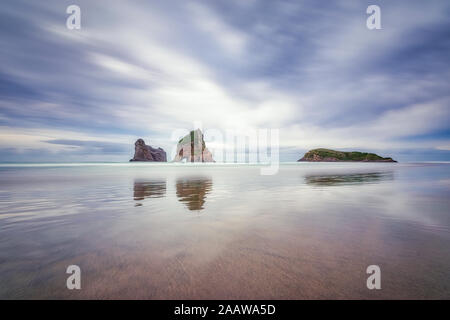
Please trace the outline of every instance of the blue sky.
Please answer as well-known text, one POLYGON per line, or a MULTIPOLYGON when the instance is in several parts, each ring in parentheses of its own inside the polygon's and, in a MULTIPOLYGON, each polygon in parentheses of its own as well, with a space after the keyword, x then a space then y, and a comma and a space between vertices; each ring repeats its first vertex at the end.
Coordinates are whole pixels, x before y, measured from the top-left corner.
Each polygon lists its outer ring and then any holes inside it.
POLYGON ((251 0, 197 1, 35 1, 5 0, 0 8, 0 161, 126 161, 132 157, 135 139, 141 137, 149 144, 162 147, 170 154, 177 140, 172 136, 181 129, 189 130, 200 122, 203 129, 226 130, 236 128, 279 128, 281 160, 292 161, 299 159, 306 150, 319 147, 347 150, 368 150, 404 161, 429 160, 450 160, 450 1, 266 1, 251 0), (75 3, 81 7, 81 30, 66 29, 66 7, 75 3), (368 30, 366 9, 371 3, 381 7, 381 30, 368 30))

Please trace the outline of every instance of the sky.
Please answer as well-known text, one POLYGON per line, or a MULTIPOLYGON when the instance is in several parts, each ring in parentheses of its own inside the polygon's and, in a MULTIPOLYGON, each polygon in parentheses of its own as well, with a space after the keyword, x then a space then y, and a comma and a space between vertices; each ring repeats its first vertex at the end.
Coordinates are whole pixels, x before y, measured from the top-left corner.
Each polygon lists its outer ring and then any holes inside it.
POLYGON ((262 1, 256 0, 170 1, 37 1, 3 0, 0 11, 0 162, 42 162, 127 161, 133 156, 135 139, 142 138, 151 146, 165 148, 170 158, 178 139, 184 132, 201 126, 210 149, 229 148, 229 142, 219 143, 205 133, 232 130, 279 130, 280 157, 282 161, 296 161, 309 149, 322 147, 350 151, 370 151, 402 161, 450 161, 450 1, 379 0, 363 1, 262 1), (81 30, 71 30, 66 27, 66 8, 74 3, 81 8, 81 30), (368 5, 378 5, 381 10, 381 30, 369 30, 366 25, 368 5))

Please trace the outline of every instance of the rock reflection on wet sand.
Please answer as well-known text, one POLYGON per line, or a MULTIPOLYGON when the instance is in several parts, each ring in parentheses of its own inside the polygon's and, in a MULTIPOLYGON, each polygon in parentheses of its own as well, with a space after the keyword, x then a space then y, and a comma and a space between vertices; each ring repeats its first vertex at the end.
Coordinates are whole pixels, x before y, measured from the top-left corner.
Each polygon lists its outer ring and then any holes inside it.
POLYGON ((165 196, 166 190, 166 180, 160 181, 151 181, 153 180, 145 181, 139 181, 139 180, 134 182, 134 200, 143 200, 146 198, 159 198, 165 196))
POLYGON ((212 180, 209 178, 196 177, 194 178, 186 178, 177 180, 176 185, 176 193, 178 198, 180 202, 184 203, 189 210, 203 210, 206 199, 207 194, 211 192, 212 188, 212 180))
POLYGON ((387 171, 389 172, 375 172, 361 173, 339 174, 315 175, 305 176, 305 180, 306 184, 320 186, 350 185, 353 184, 378 183, 387 180, 393 180, 394 176, 393 172, 387 171))

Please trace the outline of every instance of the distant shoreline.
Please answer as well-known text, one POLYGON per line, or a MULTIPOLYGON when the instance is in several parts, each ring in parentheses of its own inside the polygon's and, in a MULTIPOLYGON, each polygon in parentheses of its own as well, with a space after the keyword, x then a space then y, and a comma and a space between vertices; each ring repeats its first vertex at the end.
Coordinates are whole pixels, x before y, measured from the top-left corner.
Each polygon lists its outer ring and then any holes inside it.
MULTIPOLYGON (((202 162, 186 163, 160 162, 133 162, 126 161, 122 162, 35 162, 31 163, 16 162, 18 163, 8 162, 0 163, 0 167, 45 167, 58 166, 62 167, 81 166, 128 166, 132 167, 147 166, 169 166, 186 167, 205 166, 216 167, 237 165, 242 166, 265 166, 270 164, 268 163, 224 163, 220 162, 216 163, 200 163, 202 162)), ((363 161, 284 161, 278 163, 281 165, 295 165, 302 166, 306 164, 312 164, 316 165, 325 164, 365 164, 363 163, 372 164, 418 164, 450 164, 450 161, 408 161, 393 163, 395 162, 381 162, 373 161, 375 162, 363 161)))

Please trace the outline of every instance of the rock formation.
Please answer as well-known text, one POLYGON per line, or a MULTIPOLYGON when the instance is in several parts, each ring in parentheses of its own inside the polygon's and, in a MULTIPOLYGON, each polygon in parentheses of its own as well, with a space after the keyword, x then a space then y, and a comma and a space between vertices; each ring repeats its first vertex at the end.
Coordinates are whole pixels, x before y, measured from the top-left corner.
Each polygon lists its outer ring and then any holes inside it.
POLYGON ((192 131, 178 142, 176 154, 174 161, 183 161, 184 158, 188 162, 215 162, 211 153, 207 148, 203 138, 203 134, 200 129, 192 131))
POLYGON ((319 148, 321 149, 314 149, 309 151, 300 159, 297 161, 323 162, 398 162, 389 157, 384 158, 373 153, 355 152, 346 152, 338 151, 327 149, 319 148))
POLYGON ((152 161, 165 162, 167 161, 166 152, 161 148, 157 148, 157 149, 145 144, 144 140, 142 139, 138 139, 135 143, 135 151, 134 158, 129 161, 152 161))

